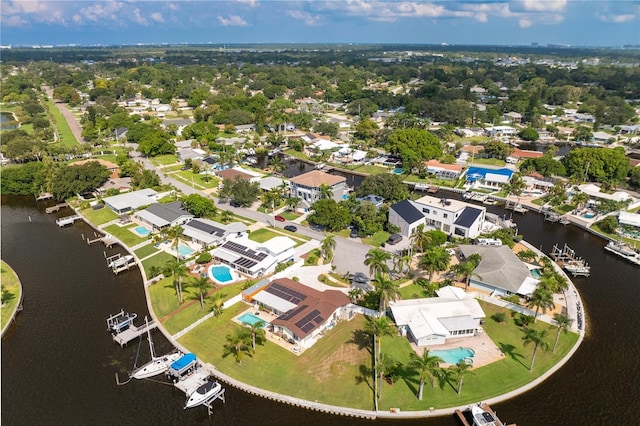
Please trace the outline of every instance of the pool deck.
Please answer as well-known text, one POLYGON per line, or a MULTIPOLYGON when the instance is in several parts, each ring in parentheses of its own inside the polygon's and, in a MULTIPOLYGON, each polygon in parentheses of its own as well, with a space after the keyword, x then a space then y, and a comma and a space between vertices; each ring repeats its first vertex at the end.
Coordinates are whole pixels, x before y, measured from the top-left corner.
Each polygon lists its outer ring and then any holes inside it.
MULTIPOLYGON (((487 334, 483 333, 472 337, 458 338, 447 339, 447 344, 430 346, 418 347, 415 343, 411 342, 411 346, 417 354, 421 355, 425 349, 436 350, 447 350, 461 347, 465 348, 469 348, 474 351, 473 362, 473 367, 477 368, 494 362, 503 359, 504 355, 487 334)), ((441 366, 445 367, 452 364, 442 363, 441 366)))

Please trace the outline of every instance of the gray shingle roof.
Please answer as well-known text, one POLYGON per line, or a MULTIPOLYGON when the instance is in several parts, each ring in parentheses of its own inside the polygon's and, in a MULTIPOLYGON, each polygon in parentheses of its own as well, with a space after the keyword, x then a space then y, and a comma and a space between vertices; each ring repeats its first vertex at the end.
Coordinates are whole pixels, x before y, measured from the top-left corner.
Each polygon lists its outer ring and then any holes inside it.
POLYGON ((466 259, 475 252, 481 256, 481 262, 474 272, 473 281, 484 283, 493 287, 508 291, 512 293, 517 293, 525 279, 530 276, 530 272, 526 266, 513 252, 509 247, 504 245, 499 247, 493 246, 461 245, 460 250, 466 259))

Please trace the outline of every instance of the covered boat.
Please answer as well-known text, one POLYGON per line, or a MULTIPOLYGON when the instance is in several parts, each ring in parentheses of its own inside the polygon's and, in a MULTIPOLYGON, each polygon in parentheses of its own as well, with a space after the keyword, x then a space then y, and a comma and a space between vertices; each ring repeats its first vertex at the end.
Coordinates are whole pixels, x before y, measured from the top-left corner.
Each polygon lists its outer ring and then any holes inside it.
POLYGON ((209 379, 207 381, 196 389, 196 391, 191 394, 185 404, 185 409, 192 408, 207 402, 211 400, 219 394, 222 389, 221 384, 216 381, 209 379))

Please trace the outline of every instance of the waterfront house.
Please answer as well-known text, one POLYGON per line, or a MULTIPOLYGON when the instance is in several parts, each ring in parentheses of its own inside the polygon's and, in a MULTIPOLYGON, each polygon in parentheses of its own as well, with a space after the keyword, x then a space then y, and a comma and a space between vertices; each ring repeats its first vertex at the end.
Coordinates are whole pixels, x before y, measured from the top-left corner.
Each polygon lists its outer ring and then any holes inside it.
POLYGON ((462 255, 465 259, 474 254, 481 255, 481 260, 470 279, 470 285, 489 292, 495 296, 502 296, 514 294, 522 296, 529 296, 537 286, 538 280, 533 278, 529 268, 514 253, 508 246, 460 245, 459 248, 462 255))
POLYGON ((331 198, 337 201, 342 201, 346 186, 346 178, 342 176, 332 175, 319 170, 314 170, 295 177, 290 179, 291 187, 291 197, 297 197, 301 199, 303 207, 308 208, 316 201, 320 199, 322 193, 321 186, 328 186, 331 190, 331 198))
POLYGON ((262 177, 261 174, 250 170, 239 167, 234 167, 228 169, 220 170, 216 170, 215 174, 222 179, 229 179, 233 181, 237 179, 242 179, 247 180, 252 183, 255 182, 259 182, 262 177))
POLYGON ((211 252, 212 256, 219 261, 228 265, 239 271, 254 277, 260 277, 273 271, 278 263, 289 261, 294 257, 294 252, 295 242, 289 238, 284 236, 276 237, 262 243, 258 243, 249 239, 245 232, 239 236, 229 235, 226 242, 223 243, 211 252))
POLYGON ((420 224, 425 224, 428 228, 440 230, 448 235, 466 238, 476 238, 480 233, 486 214, 486 208, 451 199, 443 199, 427 195, 415 201, 405 200, 391 206, 389 212, 389 222, 399 228, 401 235, 409 237, 420 224))
POLYGON ((307 348, 314 344, 325 330, 332 328, 339 320, 351 318, 346 307, 350 302, 349 298, 343 293, 337 290, 319 291, 303 284, 287 278, 279 278, 267 283, 262 283, 243 292, 243 299, 279 316, 270 323, 271 331, 289 341, 307 348))
POLYGON ((481 320, 486 316, 477 300, 459 288, 448 286, 437 291, 438 297, 391 301, 389 305, 395 322, 401 334, 410 338, 418 347, 445 344, 448 338, 456 338, 471 337, 482 332, 481 320))
POLYGON ((431 174, 438 178, 444 179, 453 180, 457 179, 462 173, 463 169, 461 165, 455 164, 447 164, 439 162, 438 160, 433 159, 425 162, 424 164, 429 174, 431 174))
POLYGON ((183 225, 195 217, 182 207, 182 201, 175 201, 164 204, 157 203, 151 205, 145 209, 139 211, 134 214, 134 218, 145 224, 150 226, 154 230, 158 230, 168 228, 179 225, 183 225))
POLYGON ((154 189, 146 188, 140 190, 104 198, 103 201, 105 205, 119 215, 127 213, 142 207, 157 202, 157 193, 154 189))
POLYGON ((505 184, 509 182, 514 172, 515 171, 505 168, 497 169, 493 169, 477 167, 470 167, 465 171, 466 179, 466 185, 468 188, 489 189, 498 190, 505 184))
POLYGON ((194 218, 183 225, 183 236, 191 239, 191 241, 203 247, 223 244, 231 236, 236 237, 241 236, 247 232, 247 226, 241 222, 232 222, 228 224, 222 224, 208 219, 200 218, 194 218))

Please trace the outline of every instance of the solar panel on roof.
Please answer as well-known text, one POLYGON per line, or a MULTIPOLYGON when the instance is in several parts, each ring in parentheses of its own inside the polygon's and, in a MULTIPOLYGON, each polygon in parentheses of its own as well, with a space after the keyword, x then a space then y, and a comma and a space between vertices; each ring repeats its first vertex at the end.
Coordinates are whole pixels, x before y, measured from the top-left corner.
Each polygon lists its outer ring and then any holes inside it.
POLYGON ((299 328, 306 333, 307 333, 312 330, 315 326, 311 323, 308 323, 304 326, 299 328))
POLYGON ((209 224, 204 223, 197 220, 191 220, 188 225, 193 228, 197 229, 209 234, 214 234, 217 236, 222 236, 225 232, 219 228, 216 227, 209 224))
POLYGON ((297 304, 306 298, 306 295, 297 291, 284 286, 274 281, 266 290, 266 291, 292 303, 297 304))
POLYGON ((301 305, 289 311, 279 317, 280 320, 287 321, 294 317, 300 312, 307 308, 307 305, 301 305))
POLYGON ((296 322, 296 326, 302 329, 304 325, 305 325, 314 319, 319 313, 320 312, 316 309, 304 316, 303 318, 296 322))

